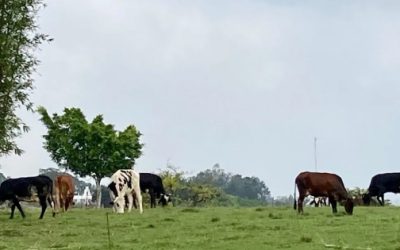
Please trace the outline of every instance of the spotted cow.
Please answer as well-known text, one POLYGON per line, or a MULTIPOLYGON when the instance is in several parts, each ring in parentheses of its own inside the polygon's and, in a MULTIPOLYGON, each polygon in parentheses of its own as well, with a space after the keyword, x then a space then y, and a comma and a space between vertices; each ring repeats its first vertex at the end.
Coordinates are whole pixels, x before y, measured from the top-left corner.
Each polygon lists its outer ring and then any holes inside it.
POLYGON ((136 171, 129 169, 124 170, 119 170, 114 173, 111 177, 111 182, 108 186, 110 194, 111 202, 113 206, 113 211, 117 213, 124 213, 125 203, 125 196, 127 196, 128 204, 128 212, 130 212, 132 208, 134 196, 139 206, 140 213, 143 213, 142 202, 142 198, 140 186, 140 175, 136 171))

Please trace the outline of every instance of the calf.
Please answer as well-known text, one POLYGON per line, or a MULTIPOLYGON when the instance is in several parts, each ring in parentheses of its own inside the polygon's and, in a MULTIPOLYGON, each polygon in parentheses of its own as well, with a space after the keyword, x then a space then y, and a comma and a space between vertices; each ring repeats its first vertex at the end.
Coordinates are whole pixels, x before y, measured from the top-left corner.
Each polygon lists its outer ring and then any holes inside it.
POLYGON ((111 177, 111 182, 108 187, 110 191, 110 198, 112 199, 111 203, 113 206, 113 211, 119 213, 124 213, 125 201, 125 195, 128 199, 128 211, 130 212, 132 208, 134 196, 133 198, 133 191, 136 199, 138 201, 140 213, 143 213, 142 203, 142 199, 140 185, 140 175, 136 171, 128 169, 130 170, 119 170, 114 173, 111 177))
POLYGON ((55 215, 53 195, 53 184, 52 180, 48 176, 40 175, 35 177, 25 177, 13 179, 8 179, 1 183, 0 188, 0 201, 1 203, 7 200, 11 201, 11 214, 10 218, 11 220, 14 216, 15 207, 17 207, 20 212, 22 217, 25 218, 25 215, 19 202, 20 201, 39 201, 42 209, 39 219, 42 219, 44 214, 47 207, 46 199, 53 211, 53 218, 55 215))
POLYGON ((56 177, 55 182, 56 204, 57 202, 59 207, 61 208, 63 212, 67 211, 70 205, 73 205, 73 200, 75 189, 74 182, 72 176, 65 174, 64 175, 60 175, 56 177))
POLYGON ((333 213, 337 213, 337 201, 345 201, 345 204, 344 204, 346 212, 351 215, 353 211, 354 204, 348 194, 342 180, 338 175, 329 173, 307 172, 302 172, 296 177, 295 181, 294 204, 294 209, 296 209, 296 185, 299 192, 299 197, 297 202, 298 208, 298 213, 303 213, 303 202, 305 197, 309 195, 316 197, 322 196, 324 197, 328 197, 329 201, 332 206, 333 213))
POLYGON ((365 205, 370 205, 371 199, 371 197, 376 196, 378 201, 381 206, 384 206, 384 193, 388 192, 399 193, 400 193, 400 173, 384 173, 382 174, 378 174, 372 177, 368 190, 369 191, 365 194, 364 194, 362 198, 365 205))

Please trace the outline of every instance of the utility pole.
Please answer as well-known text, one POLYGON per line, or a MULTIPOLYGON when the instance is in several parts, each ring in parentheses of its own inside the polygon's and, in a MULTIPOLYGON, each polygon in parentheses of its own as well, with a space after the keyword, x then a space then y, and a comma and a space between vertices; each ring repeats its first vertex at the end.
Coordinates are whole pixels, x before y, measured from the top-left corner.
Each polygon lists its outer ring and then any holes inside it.
POLYGON ((314 137, 314 153, 315 167, 315 171, 317 171, 317 137, 314 137))

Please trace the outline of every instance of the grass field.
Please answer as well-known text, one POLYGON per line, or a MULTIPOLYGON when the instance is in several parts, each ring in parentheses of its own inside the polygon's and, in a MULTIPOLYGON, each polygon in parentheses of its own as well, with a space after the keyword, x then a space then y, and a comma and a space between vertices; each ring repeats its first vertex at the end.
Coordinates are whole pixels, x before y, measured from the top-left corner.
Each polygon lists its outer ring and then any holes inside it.
POLYGON ((330 208, 317 208, 305 207, 305 215, 299 215, 291 208, 275 208, 269 207, 253 208, 169 208, 146 209, 141 216, 137 211, 127 214, 112 214, 110 209, 73 209, 69 212, 52 217, 48 210, 43 220, 38 220, 39 210, 34 209, 28 210, 26 219, 22 219, 18 212, 13 220, 9 220, 9 209, 0 210, 0 249, 400 249, 400 207, 356 207, 353 216, 344 215, 343 207, 339 207, 339 215, 332 215, 330 208), (109 212, 109 218, 111 247, 109 247, 106 212, 109 212))

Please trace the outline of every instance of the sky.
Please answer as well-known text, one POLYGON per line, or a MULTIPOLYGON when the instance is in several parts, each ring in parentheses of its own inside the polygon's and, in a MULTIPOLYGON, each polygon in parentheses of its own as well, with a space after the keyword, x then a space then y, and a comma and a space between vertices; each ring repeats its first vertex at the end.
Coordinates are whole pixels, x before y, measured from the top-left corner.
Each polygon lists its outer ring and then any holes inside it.
MULTIPOLYGON (((225 171, 246 176, 256 176, 265 182, 273 196, 293 194, 294 178, 302 171, 318 171, 335 173, 341 176, 346 186, 367 188, 372 176, 379 173, 400 171, 400 70, 400 1, 271 1, 253 0, 239 1, 193 1, 73 0, 63 1, 51 0, 39 14, 40 31, 54 38, 53 42, 42 45, 36 53, 41 62, 35 75, 35 88, 30 98, 36 106, 43 106, 51 113, 61 114, 64 108, 79 107, 89 120, 102 113, 106 123, 114 124, 119 131, 133 123, 142 133, 143 153, 135 167, 139 172, 158 172, 169 164, 178 167, 189 175, 193 175, 218 163, 225 171), (317 166, 314 160, 314 140, 316 136, 317 166)), ((57 167, 43 147, 43 135, 47 132, 37 113, 18 112, 32 130, 17 141, 26 152, 21 156, 8 156, 0 159, 1 172, 10 177, 37 175, 39 168, 57 167)))

